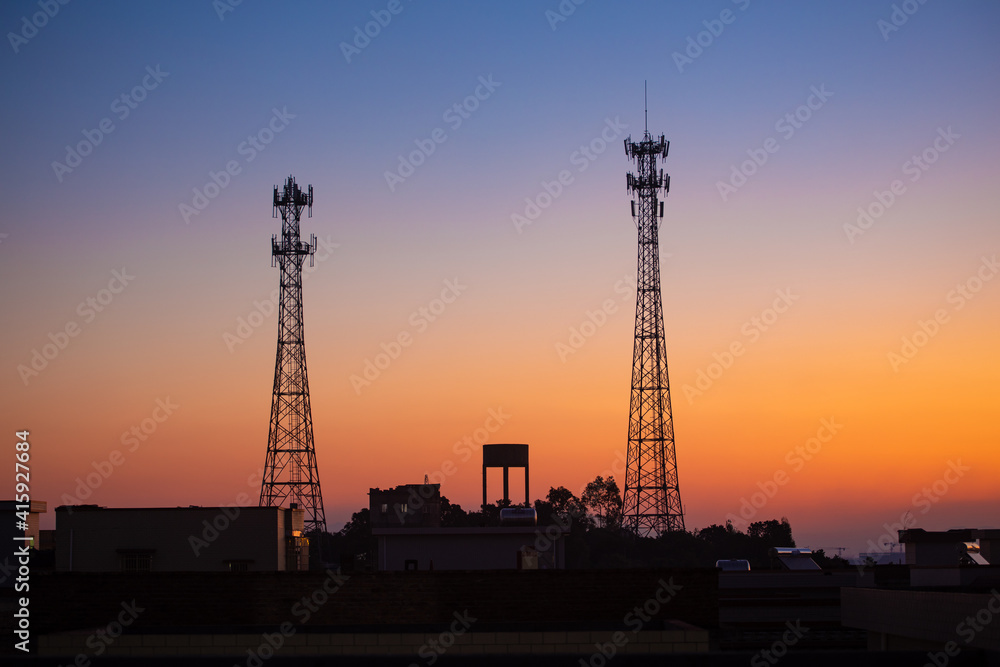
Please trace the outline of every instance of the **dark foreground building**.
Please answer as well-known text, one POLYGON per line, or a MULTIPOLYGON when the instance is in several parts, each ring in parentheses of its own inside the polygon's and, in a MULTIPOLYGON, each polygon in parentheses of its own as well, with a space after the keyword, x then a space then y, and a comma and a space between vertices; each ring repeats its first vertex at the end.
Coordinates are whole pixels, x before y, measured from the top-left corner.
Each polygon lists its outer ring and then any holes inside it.
MULTIPOLYGON (((951 552, 955 562, 841 569, 779 569, 723 572, 717 569, 545 570, 427 570, 388 572, 311 571, 137 572, 33 571, 30 584, 30 649, 39 657, 22 660, 10 643, 2 648, 3 664, 115 664, 171 665, 182 659, 186 667, 212 664, 258 666, 352 664, 419 665, 565 665, 598 667, 620 665, 847 665, 986 666, 1000 663, 1000 567, 990 564, 985 552, 995 559, 991 532, 982 533, 970 544, 964 535, 913 534, 900 541, 936 561, 951 552), (966 558, 973 551, 983 558, 966 558)), ((4 627, 12 629, 15 594, 10 588, 0 599, 4 627)))

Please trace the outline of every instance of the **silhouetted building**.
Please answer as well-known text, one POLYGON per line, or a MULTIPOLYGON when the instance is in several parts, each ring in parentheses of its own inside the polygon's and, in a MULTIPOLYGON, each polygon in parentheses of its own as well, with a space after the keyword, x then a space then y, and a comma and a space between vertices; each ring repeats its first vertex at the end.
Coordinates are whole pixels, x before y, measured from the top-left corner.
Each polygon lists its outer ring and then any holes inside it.
POLYGON ((775 641, 780 643, 791 625, 804 629, 804 636, 797 637, 795 645, 801 649, 823 650, 861 649, 866 643, 865 631, 841 626, 840 600, 843 590, 871 583, 875 579, 870 573, 860 572, 855 568, 839 570, 807 569, 758 569, 751 571, 718 571, 718 646, 724 650, 757 650, 771 647, 775 641))
MULTIPOLYGON (((556 526, 536 528, 534 510, 520 510, 521 525, 511 525, 510 521, 499 527, 441 527, 440 484, 407 484, 388 489, 370 488, 369 504, 372 533, 377 542, 377 571, 433 570, 565 569, 565 557, 563 540, 564 530, 556 526)), ((499 447, 524 447, 525 460, 527 445, 499 447)))
POLYGON ((927 566, 987 565, 996 562, 1000 565, 1000 530, 954 529, 947 531, 927 531, 923 529, 899 530, 899 541, 905 547, 905 562, 910 565, 927 566))
POLYGON ((908 650, 922 650, 938 656, 935 664, 944 665, 961 652, 976 649, 1000 651, 1000 622, 983 622, 1000 614, 1000 593, 995 589, 954 591, 950 590, 895 590, 864 588, 846 589, 842 590, 842 613, 844 625, 865 629, 868 633, 868 649, 879 651, 908 650))
POLYGON ((373 535, 378 541, 378 571, 427 570, 494 570, 517 569, 565 569, 564 532, 559 527, 505 526, 506 527, 398 528, 373 529, 373 535))
POLYGON ((373 528, 404 527, 439 527, 441 523, 441 500, 439 484, 404 484, 391 489, 370 488, 369 493, 370 522, 373 528))
POLYGON ((901 566, 908 575, 907 580, 878 588, 878 567, 875 588, 842 589, 842 615, 844 625, 867 630, 869 650, 924 650, 934 664, 945 665, 961 653, 971 649, 1000 650, 1000 625, 994 620, 1000 613, 1000 564, 992 564, 991 557, 1000 561, 1000 530, 956 529, 945 531, 927 531, 923 529, 908 529, 898 531, 898 542, 905 547, 905 565, 901 566))
MULTIPOLYGON (((44 664, 86 664, 77 654, 100 664, 107 657, 125 656, 118 664, 148 664, 195 664, 286 665, 466 665, 499 664, 513 657, 517 667, 578 664, 577 654, 587 660, 603 645, 618 653, 707 653, 716 610, 716 572, 657 568, 610 571, 554 570, 545 571, 443 572, 343 573, 331 570, 297 573, 293 576, 252 573, 240 574, 172 573, 141 578, 118 574, 85 575, 58 573, 32 581, 31 635, 38 638, 38 654, 49 659, 44 664), (145 611, 112 642, 95 643, 95 632, 134 601, 145 611), (94 661, 94 645, 108 649, 94 661), (447 646, 446 656, 432 648, 447 646)), ((639 664, 629 655, 606 661, 608 667, 639 664)), ((681 657, 679 665, 710 665, 681 657)), ((655 664, 676 664, 669 659, 655 658, 655 664)), ((779 667, 789 667, 788 656, 779 667)))
POLYGON ((60 572, 222 572, 308 570, 308 540, 303 535, 305 511, 297 508, 249 507, 106 508, 94 505, 56 507, 56 570, 60 572))

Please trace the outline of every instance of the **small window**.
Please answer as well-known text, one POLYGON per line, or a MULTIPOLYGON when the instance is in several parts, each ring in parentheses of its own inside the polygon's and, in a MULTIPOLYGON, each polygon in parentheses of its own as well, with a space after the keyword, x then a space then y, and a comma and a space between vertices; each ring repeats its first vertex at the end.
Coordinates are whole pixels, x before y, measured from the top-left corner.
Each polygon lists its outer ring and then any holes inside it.
POLYGON ((401 512, 404 514, 408 512, 407 504, 406 503, 402 503, 404 504, 401 504, 401 512))
POLYGON ((247 572, 251 561, 247 560, 229 560, 224 562, 226 569, 231 572, 247 572))
POLYGON ((417 560, 404 560, 404 569, 407 571, 414 571, 418 570, 417 564, 417 560))
POLYGON ((386 513, 388 512, 388 504, 384 503, 381 506, 381 513, 385 514, 386 513))
POLYGON ((152 552, 142 552, 137 551, 133 552, 121 552, 120 557, 121 573, 147 573, 151 571, 152 561, 152 552))

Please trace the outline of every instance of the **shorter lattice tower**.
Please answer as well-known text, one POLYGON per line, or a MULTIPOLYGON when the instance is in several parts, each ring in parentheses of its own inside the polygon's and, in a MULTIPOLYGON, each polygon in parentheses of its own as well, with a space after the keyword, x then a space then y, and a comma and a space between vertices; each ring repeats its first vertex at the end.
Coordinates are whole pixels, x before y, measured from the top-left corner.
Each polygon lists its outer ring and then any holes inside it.
POLYGON ((259 506, 291 507, 293 503, 305 511, 305 532, 326 531, 325 516, 315 451, 304 342, 302 287, 302 268, 306 257, 313 263, 316 246, 315 234, 307 244, 300 241, 300 218, 302 210, 307 207, 312 217, 313 190, 310 184, 307 194, 302 191, 290 175, 281 191, 275 186, 273 196, 273 217, 282 216, 282 233, 272 237, 272 266, 280 267, 280 297, 278 311, 278 339, 268 445, 259 506))

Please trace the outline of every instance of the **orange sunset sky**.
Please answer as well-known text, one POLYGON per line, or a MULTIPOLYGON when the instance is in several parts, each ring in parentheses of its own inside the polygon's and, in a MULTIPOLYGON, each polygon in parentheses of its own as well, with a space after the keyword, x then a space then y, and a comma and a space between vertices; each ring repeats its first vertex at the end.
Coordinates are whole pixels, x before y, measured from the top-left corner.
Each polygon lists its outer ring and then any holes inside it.
MULTIPOLYGON (((999 48, 993 36, 1000 14, 989 2, 927 4, 887 38, 879 26, 892 8, 860 2, 796 9, 723 3, 679 9, 588 3, 555 28, 533 4, 412 6, 350 60, 341 47, 376 6, 314 8, 303 23, 245 2, 221 22, 209 8, 70 6, 3 67, 4 89, 16 90, 4 135, 5 210, 0 233, 3 428, 31 431, 31 498, 50 503, 42 528, 53 528, 55 506, 74 501, 111 506, 224 505, 246 493, 256 503, 267 441, 277 326, 269 301, 279 275, 270 265, 271 188, 290 174, 315 190, 314 215, 301 228, 323 242, 304 283, 305 335, 317 454, 329 529, 335 532, 367 501, 367 490, 443 476, 442 494, 470 510, 480 503, 482 441, 530 443, 532 498, 562 484, 578 494, 587 482, 610 471, 623 483, 632 352, 636 230, 629 214, 623 139, 643 134, 642 80, 649 86, 649 130, 672 141, 664 167, 673 179, 660 232, 663 302, 681 492, 688 530, 723 522, 763 489, 772 491, 752 519, 789 518, 799 545, 858 552, 909 511, 917 528, 1000 527, 1000 358, 1000 236, 997 181, 999 48), (123 120, 109 106, 159 64, 168 73, 123 120), (728 6, 736 19, 688 64, 673 58, 728 6), (105 116, 116 125, 69 174, 53 169, 105 116), (182 212, 232 159, 241 168, 197 215, 182 212), (251 161, 239 146, 270 124, 276 110, 293 115, 251 161), (351 382, 402 333, 413 339, 368 383, 351 382), (389 178, 439 127, 446 136, 401 183, 389 178), (540 197, 564 169, 572 178, 550 201, 540 197), (772 138, 778 148, 763 163, 742 168, 772 138), (634 27, 662 25, 647 41, 634 42, 634 27), (181 30, 189 48, 161 36, 181 30), (859 209, 884 213, 859 224, 859 209), (797 127, 780 122, 799 111, 797 127), (447 115, 459 103, 468 117, 447 115)), ((3 25, 17 24, 20 9, 4 7, 3 25)), ((494 471, 490 500, 500 496, 500 471, 494 471)))

